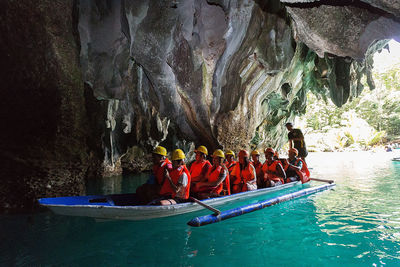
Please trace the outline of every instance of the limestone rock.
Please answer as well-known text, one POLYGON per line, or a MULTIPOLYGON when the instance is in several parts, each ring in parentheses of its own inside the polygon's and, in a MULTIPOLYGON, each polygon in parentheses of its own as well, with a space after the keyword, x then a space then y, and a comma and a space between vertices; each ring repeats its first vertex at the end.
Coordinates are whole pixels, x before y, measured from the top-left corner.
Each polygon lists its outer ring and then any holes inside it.
POLYGON ((343 57, 348 57, 359 60, 362 60, 369 46, 376 40, 395 38, 400 35, 400 27, 399 23, 392 19, 370 11, 366 9, 354 6, 338 6, 321 5, 310 8, 292 7, 286 8, 293 20, 296 39, 304 43, 313 50, 321 57, 326 53, 343 57))
POLYGON ((142 170, 152 149, 160 143, 169 149, 182 148, 190 160, 194 146, 202 144, 212 150, 216 148, 232 149, 278 147, 287 141, 284 123, 303 113, 306 108, 306 93, 310 91, 324 98, 330 97, 338 107, 364 90, 360 79, 366 74, 369 87, 374 88, 371 73, 373 52, 383 48, 387 39, 400 37, 399 16, 399 4, 393 0, 338 1, 216 0, 97 0, 55 1, 43 0, 34 2, 5 0, 0 3, 0 50, 3 54, 0 95, 3 102, 0 114, 3 124, 0 139, 3 185, 0 189, 0 200, 8 207, 29 207, 37 197, 84 193, 84 181, 100 173, 116 174, 129 167, 133 170, 142 170))
POLYGON ((90 100, 85 101, 85 92, 79 64, 77 36, 75 29, 76 9, 71 1, 40 1, 40 3, 29 1, 1 1, 0 6, 0 49, 2 56, 0 78, 1 84, 0 97, 3 103, 0 108, 0 116, 3 127, 0 133, 0 175, 1 179, 0 194, 0 211, 7 208, 14 210, 33 208, 37 198, 47 195, 60 196, 66 194, 83 194, 85 187, 85 177, 94 170, 92 168, 98 160, 95 153, 96 149, 88 139, 97 139, 89 127, 85 106, 90 100))

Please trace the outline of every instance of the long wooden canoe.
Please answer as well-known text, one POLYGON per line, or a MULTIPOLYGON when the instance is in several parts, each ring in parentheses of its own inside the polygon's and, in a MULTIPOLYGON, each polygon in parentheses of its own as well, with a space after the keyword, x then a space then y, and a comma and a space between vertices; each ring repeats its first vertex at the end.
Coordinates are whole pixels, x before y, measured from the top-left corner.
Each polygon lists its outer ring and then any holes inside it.
MULTIPOLYGON (((51 198, 42 198, 38 200, 41 205, 47 207, 55 213, 60 215, 92 217, 99 219, 141 220, 173 216, 205 209, 197 203, 191 202, 166 206, 136 205, 135 194, 117 194, 115 195, 102 195, 80 196, 61 197, 51 198)), ((203 203, 212 206, 218 206, 267 194, 276 191, 301 185, 301 182, 293 182, 273 187, 239 193, 227 196, 202 200, 203 203)))

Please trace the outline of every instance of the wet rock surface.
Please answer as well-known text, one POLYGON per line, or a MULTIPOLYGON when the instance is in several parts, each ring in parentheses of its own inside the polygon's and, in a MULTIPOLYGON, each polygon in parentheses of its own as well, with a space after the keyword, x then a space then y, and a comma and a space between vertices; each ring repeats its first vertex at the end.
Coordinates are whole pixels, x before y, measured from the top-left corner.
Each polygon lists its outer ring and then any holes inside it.
POLYGON ((334 1, 247 1, 243 0, 217 1, 196 0, 176 1, 162 0, 88 1, 40 1, 36 2, 7 0, 0 3, 0 29, 2 33, 0 48, 3 55, 1 76, 2 88, 0 95, 3 102, 0 114, 4 126, 0 138, 2 167, 0 173, 3 183, 0 192, 1 209, 12 209, 32 207, 36 197, 83 194, 86 180, 100 175, 121 173, 124 168, 134 172, 146 170, 150 151, 159 143, 170 150, 179 147, 190 153, 196 145, 206 145, 211 152, 214 148, 234 149, 279 146, 286 141, 285 122, 304 112, 306 107, 306 93, 310 91, 324 98, 330 97, 338 107, 364 90, 360 79, 366 74, 369 85, 373 87, 370 70, 372 53, 386 46, 384 39, 400 37, 399 4, 395 0, 345 1, 339 5, 334 1))
POLYGON ((2 37, 0 39, 0 50, 2 55, 0 76, 1 84, 0 97, 3 104, 0 108, 0 115, 3 126, 0 135, 0 175, 1 179, 0 194, 0 210, 7 209, 15 210, 32 208, 37 198, 46 195, 60 196, 66 194, 84 194, 85 177, 90 173, 97 172, 96 162, 100 159, 96 155, 96 144, 89 141, 97 138, 90 128, 85 106, 90 99, 85 100, 84 84, 79 66, 79 37, 76 33, 74 16, 76 9, 72 1, 43 1, 39 3, 28 1, 1 1, 0 6, 0 29, 2 37))

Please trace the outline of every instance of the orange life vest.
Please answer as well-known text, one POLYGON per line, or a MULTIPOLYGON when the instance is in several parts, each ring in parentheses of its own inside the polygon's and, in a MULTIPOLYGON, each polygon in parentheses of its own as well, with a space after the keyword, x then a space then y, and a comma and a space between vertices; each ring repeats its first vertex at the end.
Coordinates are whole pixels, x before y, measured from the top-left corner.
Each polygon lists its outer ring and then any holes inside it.
POLYGON ((229 170, 225 180, 223 184, 223 195, 229 195, 231 194, 230 185, 230 177, 229 170))
POLYGON ((165 168, 166 168, 169 170, 173 169, 172 168, 171 162, 167 159, 166 159, 159 165, 153 165, 153 168, 152 168, 154 176, 155 176, 157 181, 158 185, 162 185, 162 184, 164 180, 164 176, 165 168))
MULTIPOLYGON (((295 165, 297 165, 300 160, 302 163, 302 168, 299 172, 299 170, 295 170, 295 173, 299 176, 300 180, 302 183, 306 183, 310 181, 310 173, 306 164, 301 158, 297 158, 294 164, 295 165)), ((284 166, 285 172, 286 172, 289 166, 287 163, 285 167, 284 166)))
POLYGON ((306 183, 310 181, 310 173, 308 169, 307 164, 301 158, 297 158, 296 163, 295 162, 296 166, 299 160, 300 161, 302 162, 302 169, 299 171, 296 170, 296 172, 299 176, 302 183, 306 183))
POLYGON ((209 168, 211 167, 211 163, 207 160, 202 160, 204 161, 198 162, 196 161, 192 163, 191 168, 190 166, 190 171, 191 177, 195 177, 199 176, 202 172, 204 167, 205 167, 207 164, 209 168))
MULTIPOLYGON (((218 167, 214 169, 210 168, 208 172, 207 177, 208 182, 216 182, 219 178, 221 171, 225 170, 223 166, 218 166, 218 167)), ((226 181, 228 181, 228 186, 229 184, 229 173, 227 173, 224 181, 222 182, 211 191, 214 192, 218 194, 220 194, 223 189, 225 183, 226 186, 226 181)))
POLYGON ((280 161, 284 171, 286 172, 289 166, 288 163, 289 162, 285 159, 281 158, 277 159, 280 161))
POLYGON ((228 160, 225 164, 225 165, 229 172, 231 174, 234 167, 237 163, 236 161, 228 162, 228 160))
POLYGON ((257 178, 260 177, 264 176, 263 175, 263 169, 262 171, 263 164, 260 162, 257 163, 257 164, 253 162, 252 163, 256 171, 256 174, 257 178))
POLYGON ((253 162, 252 163, 256 171, 257 184, 260 188, 262 186, 263 178, 264 177, 262 169, 263 164, 260 162, 257 163, 253 162))
POLYGON ((179 197, 183 199, 188 199, 189 197, 190 188, 191 176, 185 165, 182 165, 175 169, 172 169, 169 173, 170 176, 172 181, 177 186, 179 178, 184 174, 182 173, 186 173, 188 180, 187 186, 182 189, 182 191, 177 194, 172 188, 168 179, 165 179, 160 191, 160 195, 167 196, 171 196, 171 198, 179 197))
POLYGON ((232 171, 232 176, 234 176, 233 180, 231 181, 232 185, 232 193, 235 193, 248 191, 248 185, 247 187, 248 182, 251 186, 255 186, 255 190, 256 188, 256 174, 254 166, 250 163, 249 163, 247 167, 245 169, 241 170, 240 168, 240 164, 236 164, 232 171))
POLYGON ((264 180, 270 180, 278 182, 281 181, 283 185, 284 181, 282 176, 281 178, 278 173, 277 168, 278 165, 282 166, 280 162, 281 161, 275 160, 269 166, 267 160, 263 165, 262 169, 264 174, 264 180), (267 171, 272 172, 274 173, 267 173, 267 171))

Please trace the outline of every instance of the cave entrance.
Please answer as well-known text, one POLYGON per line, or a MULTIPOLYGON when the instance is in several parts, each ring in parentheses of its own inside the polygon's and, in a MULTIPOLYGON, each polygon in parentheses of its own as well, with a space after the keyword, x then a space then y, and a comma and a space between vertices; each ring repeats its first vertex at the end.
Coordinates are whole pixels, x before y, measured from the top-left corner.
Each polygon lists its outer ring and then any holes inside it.
POLYGON ((306 112, 303 116, 299 117, 296 123, 305 133, 307 148, 311 151, 342 151, 379 150, 390 150, 400 146, 400 44, 392 39, 386 48, 374 54, 374 67, 372 73, 376 88, 371 91, 365 79, 363 82, 364 89, 358 97, 350 98, 349 101, 340 108, 333 104, 329 97, 325 100, 321 97, 309 92, 307 96, 307 107, 306 112))

